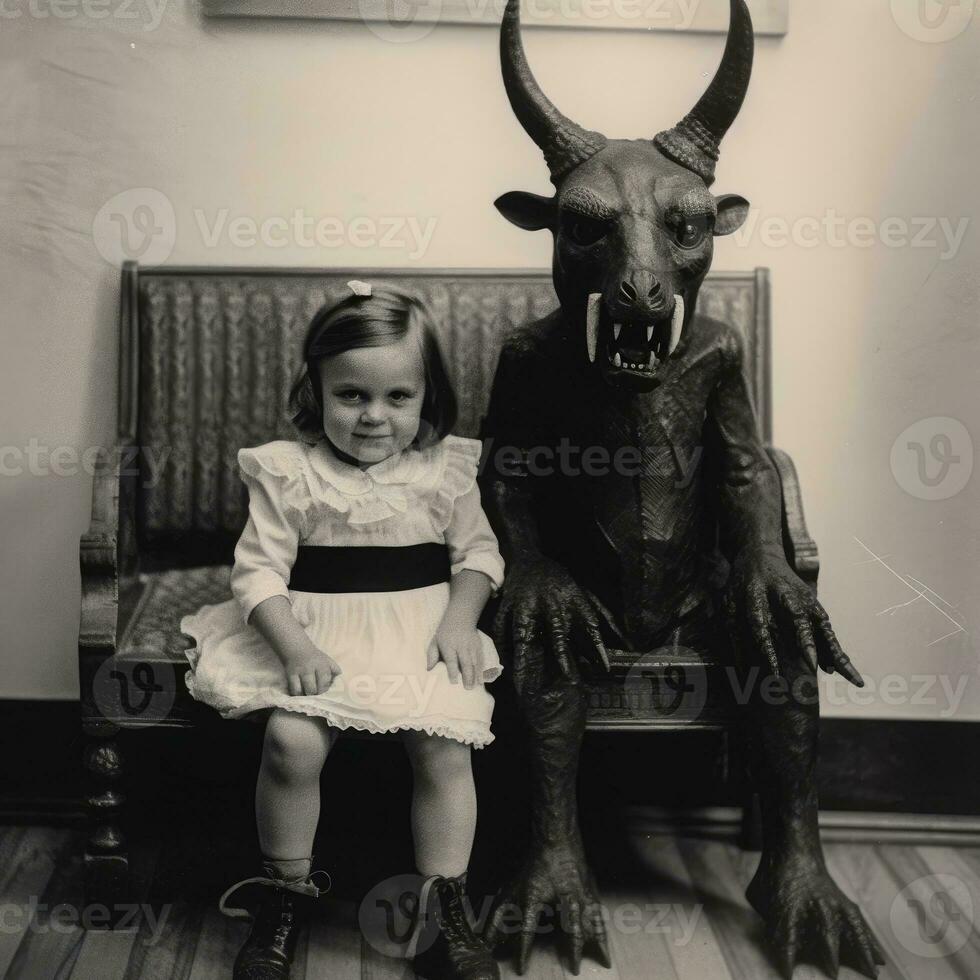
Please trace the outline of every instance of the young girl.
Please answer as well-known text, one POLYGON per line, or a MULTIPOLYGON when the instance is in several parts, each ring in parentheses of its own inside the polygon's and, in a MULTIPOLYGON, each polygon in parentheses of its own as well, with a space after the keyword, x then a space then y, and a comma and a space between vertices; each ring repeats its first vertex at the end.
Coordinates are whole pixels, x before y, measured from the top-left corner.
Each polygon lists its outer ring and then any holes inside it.
POLYGON ((239 979, 288 978, 297 933, 294 894, 317 896, 311 853, 319 815, 320 772, 340 730, 402 734, 413 770, 412 830, 424 897, 435 896, 436 940, 414 958, 417 972, 434 980, 495 980, 497 965, 462 913, 464 881, 475 831, 476 803, 469 749, 489 744, 493 699, 483 686, 503 670, 492 641, 475 627, 487 598, 502 585, 503 561, 481 505, 476 479, 481 443, 448 434, 456 419, 456 403, 426 310, 415 297, 352 280, 349 297, 316 313, 305 338, 303 368, 289 398, 294 423, 304 438, 241 449, 237 459, 249 493, 249 517, 235 551, 231 582, 234 598, 183 618, 180 629, 195 639, 187 683, 192 695, 230 718, 267 716, 255 805, 264 874, 235 884, 222 898, 246 882, 268 885, 233 973, 239 979))

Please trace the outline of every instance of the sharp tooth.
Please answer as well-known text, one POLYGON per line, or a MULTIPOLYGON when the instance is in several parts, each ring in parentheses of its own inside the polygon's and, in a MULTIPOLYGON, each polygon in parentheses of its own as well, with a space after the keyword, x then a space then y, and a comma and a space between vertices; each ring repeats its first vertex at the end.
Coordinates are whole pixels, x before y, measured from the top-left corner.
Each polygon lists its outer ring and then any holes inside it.
POLYGON ((675 309, 673 314, 669 347, 669 354, 672 355, 680 341, 682 331, 685 312, 684 299, 679 295, 675 295, 675 309))
POLYGON ((622 323, 614 323, 613 328, 614 335, 614 339, 618 340, 622 327, 622 323))
POLYGON ((656 358, 654 352, 650 351, 647 362, 646 369, 651 371, 655 368, 656 364, 656 358))
POLYGON ((648 343, 650 343, 652 340, 654 330, 654 326, 651 325, 646 328, 646 334, 648 343))
POLYGON ((622 366, 622 361, 620 353, 618 351, 614 353, 613 362, 614 366, 618 368, 622 366))
POLYGON ((588 354, 590 363, 594 362, 596 354, 601 297, 601 293, 595 293, 588 296, 587 305, 587 336, 588 354))

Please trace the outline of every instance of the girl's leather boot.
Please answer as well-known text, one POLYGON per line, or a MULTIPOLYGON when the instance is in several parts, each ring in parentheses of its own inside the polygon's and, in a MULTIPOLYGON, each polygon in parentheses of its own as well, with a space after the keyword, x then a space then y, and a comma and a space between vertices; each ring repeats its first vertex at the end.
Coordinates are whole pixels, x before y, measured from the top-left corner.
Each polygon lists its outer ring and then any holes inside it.
POLYGON ((232 980, 288 980, 297 941, 310 899, 315 899, 329 887, 329 877, 323 870, 290 878, 284 876, 272 862, 263 862, 263 875, 245 879, 231 886, 222 896, 219 902, 219 911, 232 918, 252 918, 251 929, 235 960, 232 980), (226 906, 226 901, 233 892, 246 885, 264 886, 264 892, 252 917, 246 909, 226 906), (315 875, 327 875, 327 885, 320 889, 314 882, 315 875))
POLYGON ((474 932, 465 909, 465 873, 458 877, 433 876, 425 880, 420 893, 415 931, 409 950, 417 977, 427 980, 500 980, 499 968, 486 944, 474 932))

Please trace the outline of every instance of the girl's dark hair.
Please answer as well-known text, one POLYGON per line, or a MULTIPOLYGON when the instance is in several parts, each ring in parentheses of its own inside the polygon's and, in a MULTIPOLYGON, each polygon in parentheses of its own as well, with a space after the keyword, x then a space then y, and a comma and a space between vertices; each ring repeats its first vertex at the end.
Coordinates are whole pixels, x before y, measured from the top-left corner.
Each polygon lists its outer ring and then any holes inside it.
POLYGON ((416 329, 420 340, 425 376, 425 388, 419 430, 415 443, 421 448, 437 443, 453 429, 458 413, 457 399, 444 364, 431 315, 423 301, 418 297, 389 286, 373 286, 371 296, 350 295, 333 304, 326 304, 318 310, 311 320, 303 346, 303 363, 290 391, 288 402, 293 425, 303 434, 320 439, 324 438, 322 394, 317 362, 323 358, 337 355, 351 349, 385 345, 400 340, 416 329))

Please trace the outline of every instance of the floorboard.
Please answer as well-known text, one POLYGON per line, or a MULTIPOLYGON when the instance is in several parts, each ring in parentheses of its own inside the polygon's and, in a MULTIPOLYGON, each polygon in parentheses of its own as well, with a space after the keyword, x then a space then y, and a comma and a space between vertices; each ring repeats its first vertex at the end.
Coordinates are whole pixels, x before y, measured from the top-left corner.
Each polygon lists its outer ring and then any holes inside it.
MULTIPOLYGON (((0 827, 0 979, 26 980, 226 980, 249 923, 220 915, 216 905, 227 874, 219 852, 225 847, 178 834, 132 843, 133 899, 142 912, 136 924, 125 930, 108 931, 83 928, 82 835, 79 831, 38 827, 0 827)), ((778 980, 764 946, 762 924, 743 895, 759 857, 723 842, 654 835, 629 840, 627 860, 597 867, 614 965, 606 971, 588 954, 578 976, 594 980, 778 980)), ((863 843, 830 843, 825 848, 829 869, 845 893, 859 903, 889 959, 878 980, 976 980, 980 975, 980 939, 975 924, 980 905, 980 849, 863 843), (934 901, 935 891, 920 891, 938 880, 951 885, 946 896, 934 901), (922 900, 922 934, 912 913, 909 898, 922 900), (924 934, 931 944, 916 947, 916 937, 924 934)), ((407 962, 389 958, 364 940, 357 926, 357 905, 328 896, 316 903, 299 939, 293 971, 294 979, 414 980, 407 962)), ((547 936, 537 943, 525 976, 529 980, 570 980, 566 946, 547 936)), ((824 975, 815 966, 800 964, 793 980, 820 980, 824 975)), ((506 980, 517 977, 510 959, 501 958, 501 977, 506 980)), ((859 975, 844 967, 839 980, 855 980, 859 975)))

